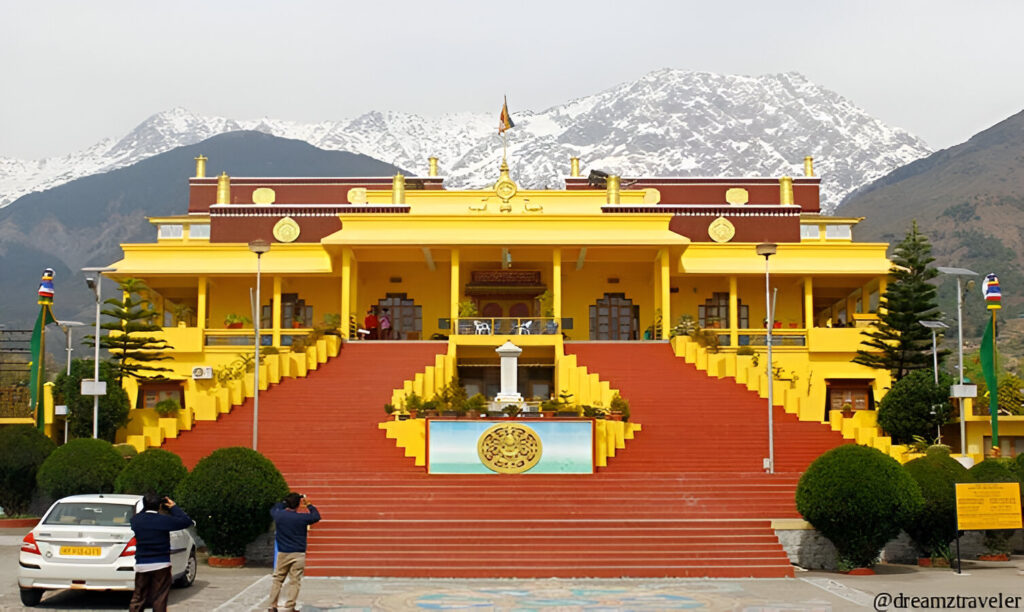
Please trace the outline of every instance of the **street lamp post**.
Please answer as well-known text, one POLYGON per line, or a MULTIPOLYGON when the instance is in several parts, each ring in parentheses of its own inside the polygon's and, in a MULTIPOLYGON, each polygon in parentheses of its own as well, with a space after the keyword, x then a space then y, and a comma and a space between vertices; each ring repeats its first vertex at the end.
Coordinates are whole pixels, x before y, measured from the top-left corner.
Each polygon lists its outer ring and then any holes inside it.
POLYGON ((769 455, 765 461, 768 473, 774 473, 774 438, 773 405, 772 334, 774 319, 774 310, 770 294, 770 281, 769 258, 777 252, 777 245, 773 243, 763 243, 756 246, 757 255, 765 257, 766 323, 766 343, 767 361, 766 368, 768 384, 768 429, 769 455))
MULTIPOLYGON (((70 377, 71 372, 72 338, 71 328, 85 325, 85 323, 77 321, 61 321, 57 323, 66 336, 66 375, 70 377)), ((64 405, 64 441, 67 442, 68 438, 68 422, 67 407, 64 405)), ((55 415, 57 412, 57 407, 55 407, 55 415)))
MULTIPOLYGON (((964 384, 963 363, 963 339, 962 306, 963 291, 961 287, 961 276, 977 276, 977 273, 965 268, 947 267, 936 267, 940 273, 955 276, 957 283, 958 344, 958 372, 959 384, 962 388, 964 384)), ((966 436, 964 398, 960 397, 958 401, 960 416, 961 455, 966 457, 966 436)), ((975 281, 971 280, 968 284, 968 291, 975 281)))
POLYGON ((102 273, 114 271, 114 268, 107 268, 85 267, 81 271, 95 273, 95 277, 86 277, 86 285, 94 291, 95 301, 95 322, 94 345, 94 374, 92 392, 93 398, 93 438, 98 439, 98 402, 100 385, 99 384, 99 360, 100 338, 100 302, 102 273))
POLYGON ((252 449, 257 451, 258 443, 259 392, 260 350, 261 280, 261 256, 270 250, 270 243, 264 240, 254 240, 248 243, 248 249, 257 255, 256 293, 254 310, 253 314, 255 343, 254 380, 254 401, 252 449))
POLYGON ((947 329, 948 325, 941 321, 931 320, 918 321, 923 326, 929 329, 932 335, 933 355, 933 368, 935 385, 938 385, 937 347, 937 339, 936 334, 938 329, 947 329))

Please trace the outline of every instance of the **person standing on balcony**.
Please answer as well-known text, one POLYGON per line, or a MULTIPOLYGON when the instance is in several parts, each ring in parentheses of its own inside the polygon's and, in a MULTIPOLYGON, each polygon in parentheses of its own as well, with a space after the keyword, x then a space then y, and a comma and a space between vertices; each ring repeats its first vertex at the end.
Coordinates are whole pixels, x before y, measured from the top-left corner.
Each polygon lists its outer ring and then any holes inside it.
POLYGON ((384 340, 391 339, 392 327, 392 321, 388 308, 384 308, 383 312, 379 318, 380 337, 384 340))
POLYGON ((363 328, 369 332, 367 339, 374 340, 378 339, 378 327, 379 323, 375 307, 371 307, 368 311, 366 316, 364 319, 363 328))
POLYGON ((304 496, 291 491, 286 497, 271 508, 270 513, 275 523, 275 540, 278 551, 267 610, 271 612, 277 612, 278 598, 286 578, 290 578, 284 610, 294 611, 304 573, 308 527, 321 519, 319 512, 304 496), (300 503, 308 512, 297 512, 300 503))

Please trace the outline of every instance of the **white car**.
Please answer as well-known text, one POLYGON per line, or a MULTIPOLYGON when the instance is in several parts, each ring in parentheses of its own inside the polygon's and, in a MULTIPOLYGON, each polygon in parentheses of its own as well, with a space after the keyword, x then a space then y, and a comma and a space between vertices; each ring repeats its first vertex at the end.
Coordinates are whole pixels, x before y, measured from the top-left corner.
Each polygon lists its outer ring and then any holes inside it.
MULTIPOLYGON (((54 589, 111 590, 134 590, 135 538, 129 521, 143 507, 140 495, 89 494, 66 497, 54 503, 33 530, 23 539, 20 551, 18 579, 22 603, 32 607, 39 603, 45 590, 54 589)), ((175 586, 190 586, 194 581, 197 570, 195 541, 187 530, 170 532, 172 573, 175 586)))

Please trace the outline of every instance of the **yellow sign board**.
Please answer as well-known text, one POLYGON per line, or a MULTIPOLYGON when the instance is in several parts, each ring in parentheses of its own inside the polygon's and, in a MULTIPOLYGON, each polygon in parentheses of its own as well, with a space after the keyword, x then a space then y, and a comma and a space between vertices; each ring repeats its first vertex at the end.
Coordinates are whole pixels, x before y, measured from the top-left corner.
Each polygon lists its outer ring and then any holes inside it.
POLYGON ((1020 488, 1018 483, 956 483, 957 530, 1016 529, 1022 527, 1020 488))

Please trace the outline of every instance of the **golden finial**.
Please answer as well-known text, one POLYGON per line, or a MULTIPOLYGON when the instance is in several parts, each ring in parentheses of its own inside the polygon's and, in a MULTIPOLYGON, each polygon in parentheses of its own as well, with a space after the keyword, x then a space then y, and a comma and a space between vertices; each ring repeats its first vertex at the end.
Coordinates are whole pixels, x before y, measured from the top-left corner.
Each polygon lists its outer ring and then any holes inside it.
POLYGON ((205 177, 206 173, 206 166, 207 158, 201 154, 198 157, 194 158, 196 163, 195 176, 197 178, 201 178, 205 177))
POLYGON ((393 179, 392 200, 392 204, 405 204, 405 176, 398 172, 393 179))
POLYGON ((438 159, 435 155, 428 158, 429 166, 428 176, 438 176, 438 159))
POLYGON ((814 177, 813 156, 806 156, 804 159, 804 170, 805 176, 810 177, 814 177))
POLYGON ((579 158, 574 156, 570 158, 571 169, 570 176, 573 177, 580 177, 580 162, 579 158))
POLYGON ((793 185, 792 178, 788 176, 784 176, 779 179, 780 187, 780 205, 794 205, 793 185))
POLYGON ((607 200, 607 204, 620 204, 620 177, 617 175, 609 175, 606 180, 607 200))
POLYGON ((231 202, 230 183, 230 178, 224 171, 218 178, 216 204, 228 204, 231 202))

